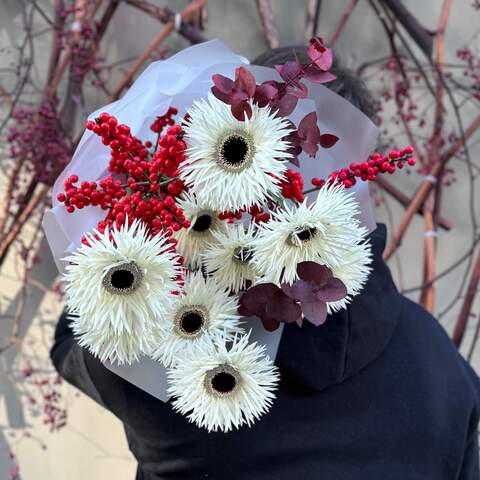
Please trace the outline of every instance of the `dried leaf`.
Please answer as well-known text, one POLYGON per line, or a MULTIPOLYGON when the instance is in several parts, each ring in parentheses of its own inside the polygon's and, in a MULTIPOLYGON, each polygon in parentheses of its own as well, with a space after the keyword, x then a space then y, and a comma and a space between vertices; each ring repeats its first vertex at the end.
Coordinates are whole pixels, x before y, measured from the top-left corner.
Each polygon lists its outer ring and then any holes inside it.
POLYGON ((281 288, 286 295, 295 300, 303 302, 313 302, 318 300, 316 293, 317 293, 316 289, 312 287, 312 285, 305 281, 300 279, 296 281, 291 284, 282 284, 281 288))
POLYGON ((320 145, 324 148, 330 148, 334 146, 340 138, 332 134, 326 134, 322 134, 320 137, 320 145))
POLYGON ((298 135, 302 142, 301 144, 302 148, 310 157, 314 157, 318 149, 318 145, 320 141, 320 131, 317 124, 317 116, 316 112, 311 112, 304 117, 300 122, 297 131, 298 135))
POLYGON ((337 77, 331 73, 323 71, 314 66, 315 65, 311 66, 304 67, 304 73, 307 79, 314 83, 323 84, 335 80, 337 77))
POLYGON ((326 266, 310 261, 302 262, 297 265, 297 273, 300 278, 311 285, 313 285, 318 288, 321 288, 326 285, 328 280, 332 277, 332 273, 330 269, 326 266))
POLYGON ((328 279, 325 285, 319 289, 316 293, 316 299, 326 302, 332 302, 341 300, 347 296, 347 289, 344 283, 340 279, 332 277, 328 279))
POLYGON ((325 46, 321 37, 317 37, 310 40, 310 45, 307 51, 308 55, 312 61, 317 67, 323 71, 327 71, 331 68, 333 61, 333 51, 325 46))
POLYGON ((277 321, 285 323, 291 323, 296 321, 301 315, 302 311, 298 303, 287 295, 281 290, 279 290, 272 295, 266 306, 265 312, 267 318, 276 320, 277 321))
POLYGON ((295 96, 286 94, 279 99, 277 103, 278 110, 277 114, 280 116, 287 116, 292 113, 296 106, 299 99, 295 96))
POLYGON ((235 87, 239 90, 245 92, 248 97, 251 98, 254 96, 256 88, 256 83, 254 75, 246 67, 240 67, 236 69, 235 87))
POLYGON ((302 303, 302 311, 306 319, 314 325, 318 326, 324 323, 327 317, 327 307, 325 302, 319 301, 315 301, 317 302, 312 302, 302 303))

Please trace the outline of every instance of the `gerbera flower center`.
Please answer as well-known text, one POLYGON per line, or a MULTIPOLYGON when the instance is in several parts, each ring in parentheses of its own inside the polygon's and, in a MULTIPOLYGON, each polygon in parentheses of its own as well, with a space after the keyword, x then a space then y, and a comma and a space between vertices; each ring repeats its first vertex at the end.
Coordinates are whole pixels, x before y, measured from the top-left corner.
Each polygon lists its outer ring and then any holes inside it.
POLYGON ((208 322, 208 315, 205 309, 200 306, 189 306, 179 311, 175 317, 174 322, 175 329, 177 334, 185 338, 193 339, 201 335, 203 331, 206 327, 208 322))
POLYGON ((227 364, 223 364, 206 372, 204 382, 207 392, 214 396, 223 397, 232 395, 240 385, 241 379, 240 373, 233 367, 227 364))
POLYGON ((254 142, 250 135, 246 132, 230 132, 220 140, 217 146, 217 160, 220 166, 225 170, 231 172, 241 172, 251 164, 254 153, 254 142))
POLYGON ((125 295, 133 293, 140 286, 143 276, 142 272, 135 262, 128 262, 110 268, 106 275, 104 276, 102 284, 109 293, 125 295))
POLYGON ((294 246, 300 247, 307 243, 311 240, 317 235, 319 231, 316 227, 303 227, 299 229, 290 234, 288 239, 289 243, 294 246))
POLYGON ((251 260, 253 256, 253 251, 249 248, 240 246, 234 249, 234 260, 235 260, 240 263, 245 264, 249 262, 251 260))
POLYGON ((201 233, 206 231, 211 228, 212 222, 213 220, 212 215, 206 213, 197 217, 197 218, 192 227, 192 230, 196 232, 201 233))

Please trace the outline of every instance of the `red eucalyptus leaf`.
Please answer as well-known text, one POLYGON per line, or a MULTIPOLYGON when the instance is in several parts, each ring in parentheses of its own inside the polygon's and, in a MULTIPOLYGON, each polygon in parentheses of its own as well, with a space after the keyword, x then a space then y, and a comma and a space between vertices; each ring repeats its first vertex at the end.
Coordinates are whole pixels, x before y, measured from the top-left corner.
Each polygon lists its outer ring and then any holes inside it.
POLYGON ((285 323, 291 323, 296 321, 301 316, 302 310, 296 301, 289 297, 281 289, 272 295, 267 303, 265 311, 267 318, 276 320, 277 321, 285 323))
POLYGON ((298 128, 298 135, 302 142, 301 144, 302 148, 309 156, 314 157, 318 149, 318 144, 320 141, 320 131, 317 124, 317 116, 316 112, 311 112, 304 117, 300 122, 298 128))
POLYGON ((285 64, 279 65, 275 65, 275 68, 284 81, 288 84, 297 82, 302 72, 302 67, 299 61, 296 58, 295 60, 286 62, 285 64))
POLYGON ((219 74, 213 74, 212 78, 216 91, 224 94, 227 95, 231 94, 231 93, 235 86, 234 81, 229 78, 219 74))
POLYGON ((284 139, 290 143, 290 146, 288 150, 291 155, 293 155, 293 159, 290 159, 290 161, 298 166, 299 162, 297 157, 302 151, 301 145, 302 141, 297 132, 295 125, 289 121, 290 127, 294 129, 289 135, 287 135, 284 139))
POLYGON ((325 71, 329 70, 331 68, 333 61, 333 51, 325 46, 321 37, 316 37, 310 41, 310 45, 307 50, 307 54, 315 65, 322 70, 325 71))
POLYGON ((265 82, 257 87, 255 93, 254 98, 256 102, 260 107, 264 107, 272 102, 276 98, 278 94, 278 90, 271 82, 265 82))
POLYGON ((236 119, 240 121, 244 121, 245 119, 245 115, 249 118, 251 118, 253 112, 251 106, 248 101, 239 101, 241 102, 236 102, 231 104, 231 110, 232 114, 236 119))
POLYGON ((292 113, 296 106, 298 101, 297 97, 293 95, 286 94, 279 99, 277 103, 278 113, 279 116, 287 116, 292 113))
POLYGON ((332 134, 322 134, 320 137, 320 145, 324 148, 330 148, 334 146, 340 138, 332 134))
POLYGON ((266 305, 270 300, 274 293, 281 291, 279 287, 271 283, 267 283, 263 284, 260 284, 249 289, 240 297, 240 304, 243 308, 242 312, 248 312, 248 315, 255 315, 261 317, 265 316, 265 309, 266 305))
POLYGON ((231 93, 226 93, 215 86, 214 85, 211 89, 212 94, 221 101, 227 104, 230 104, 231 93))
POLYGON ((323 288, 327 283, 330 278, 332 278, 332 274, 331 270, 327 267, 311 261, 302 262, 297 265, 297 273, 301 280, 303 280, 313 286, 317 288, 323 288))
POLYGON ((313 111, 306 115, 300 122, 298 128, 298 134, 300 138, 305 139, 308 137, 314 140, 318 140, 319 142, 320 136, 320 131, 317 124, 317 115, 315 111, 313 111))
POLYGON ((324 323, 327 317, 327 307, 325 302, 319 301, 315 301, 317 302, 312 302, 302 303, 302 311, 306 319, 314 325, 318 326, 324 323))
POLYGON ((306 98, 308 95, 308 89, 305 84, 298 82, 297 84, 293 85, 288 85, 286 88, 286 94, 292 95, 296 97, 297 99, 300 98, 306 98))
POLYGON ((262 318, 261 320, 264 327, 267 331, 274 331, 279 328, 280 324, 281 323, 275 320, 266 318, 267 319, 262 318))
POLYGON ((236 68, 235 86, 240 90, 246 93, 249 98, 253 97, 255 93, 256 87, 256 81, 254 76, 247 68, 243 67, 236 68))
POLYGON ((305 141, 301 143, 302 150, 309 156, 309 157, 314 158, 318 150, 318 146, 315 142, 305 141))
POLYGON ((315 66, 306 66, 304 70, 305 77, 313 83, 322 84, 335 80, 338 77, 329 72, 323 71, 319 69, 315 66))
POLYGON ((313 302, 317 300, 316 291, 310 284, 303 280, 299 280, 290 285, 288 284, 283 284, 282 287, 283 292, 291 298, 298 301, 303 302, 313 302))
POLYGON ((250 311, 244 306, 240 304, 237 310, 239 315, 244 316, 246 317, 251 315, 250 311))
POLYGON ((347 290, 345 285, 340 279, 332 277, 333 278, 329 278, 325 286, 324 286, 316 292, 316 296, 318 300, 326 302, 332 302, 340 300, 347 296, 347 290))

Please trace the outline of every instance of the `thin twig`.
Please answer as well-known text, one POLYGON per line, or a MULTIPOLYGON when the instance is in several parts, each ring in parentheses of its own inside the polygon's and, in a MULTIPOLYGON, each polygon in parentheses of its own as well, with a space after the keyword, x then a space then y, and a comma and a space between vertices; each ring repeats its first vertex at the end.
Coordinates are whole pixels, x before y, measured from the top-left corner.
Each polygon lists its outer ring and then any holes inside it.
POLYGON ((316 36, 317 32, 319 18, 320 14, 321 4, 321 0, 308 0, 306 11, 305 30, 305 41, 308 42, 312 37, 316 36))
POLYGON ((256 0, 257 8, 259 12, 265 38, 270 49, 271 48, 277 48, 279 45, 278 36, 274 22, 272 10, 271 5, 269 0, 256 0))
MULTIPOLYGON (((414 216, 422 207, 428 195, 431 191, 434 185, 430 178, 425 178, 420 185, 400 221, 390 243, 387 247, 384 253, 384 259, 388 260, 401 243, 403 237, 414 216)), ((432 169, 430 173, 431 177, 437 179, 446 163, 465 145, 467 140, 480 128, 480 116, 479 114, 465 131, 464 138, 458 139, 442 156, 439 161, 432 169)))
MULTIPOLYGON (((111 102, 117 100, 124 88, 128 86, 136 74, 141 68, 152 52, 156 50, 159 46, 175 29, 175 23, 174 19, 170 19, 165 25, 151 41, 134 64, 126 73, 122 79, 113 90, 109 100, 111 102)), ((182 11, 181 16, 182 21, 186 21, 198 11, 206 2, 206 0, 195 0, 182 11)))
POLYGON ((354 10, 359 0, 351 0, 349 4, 345 8, 335 29, 330 37, 327 44, 331 47, 333 46, 340 35, 347 22, 354 10))
POLYGON ((480 249, 479 249, 470 279, 470 280, 457 322, 454 329, 452 340, 457 347, 461 345, 466 329, 471 312, 472 305, 477 292, 480 280, 480 249))

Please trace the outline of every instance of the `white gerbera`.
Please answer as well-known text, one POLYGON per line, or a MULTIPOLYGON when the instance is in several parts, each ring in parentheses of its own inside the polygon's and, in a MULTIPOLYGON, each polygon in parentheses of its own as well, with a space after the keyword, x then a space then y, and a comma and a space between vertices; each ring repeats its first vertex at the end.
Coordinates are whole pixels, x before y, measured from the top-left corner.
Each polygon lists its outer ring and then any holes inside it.
POLYGON ((80 345, 85 346, 102 361, 108 360, 122 364, 137 360, 142 353, 148 352, 156 340, 155 331, 159 322, 169 309, 175 298, 170 292, 178 288, 175 279, 179 272, 177 261, 165 236, 159 235, 152 237, 148 236, 144 223, 135 220, 131 225, 112 230, 106 229, 104 234, 97 231, 86 235, 89 245, 83 245, 71 255, 64 259, 69 262, 64 276, 67 306, 72 314, 72 327, 79 340, 80 345))
POLYGON ((216 232, 223 232, 226 227, 226 222, 218 218, 218 213, 198 202, 195 196, 187 194, 178 200, 178 205, 183 211, 186 219, 190 221, 191 225, 188 229, 182 229, 177 232, 174 232, 173 236, 177 241, 177 251, 184 259, 184 265, 193 270, 197 269, 201 267, 201 255, 214 238, 213 234, 216 232))
POLYGON ((252 224, 246 230, 242 223, 238 223, 233 225, 229 225, 224 232, 218 232, 214 233, 214 242, 208 247, 203 256, 205 267, 208 273, 212 275, 216 279, 218 283, 225 286, 233 292, 237 292, 244 288, 247 281, 254 281, 257 275, 251 261, 253 253, 253 249, 252 245, 254 232, 252 224))
POLYGON ((172 402, 174 409, 187 416, 190 421, 210 431, 220 430, 226 432, 245 424, 251 425, 257 419, 268 411, 275 396, 274 391, 278 385, 279 374, 269 357, 265 355, 265 347, 249 342, 249 334, 236 339, 228 350, 224 339, 205 344, 185 357, 176 367, 168 371, 169 387, 168 392, 176 399, 172 402))
POLYGON ((200 201, 215 210, 226 211, 235 211, 261 202, 280 194, 279 184, 287 167, 285 159, 291 156, 288 152, 289 143, 283 139, 292 131, 285 119, 274 115, 268 107, 259 108, 255 103, 251 105, 253 112, 251 118, 240 121, 233 116, 228 105, 217 99, 210 93, 208 98, 196 101, 188 112, 190 116, 185 127, 185 139, 187 146, 187 159, 181 167, 181 177, 200 201))
POLYGON ((151 355, 153 359, 160 361, 167 367, 175 364, 184 354, 213 335, 224 333, 227 340, 231 340, 236 333, 243 333, 243 329, 239 325, 238 305, 237 298, 229 295, 225 287, 219 286, 213 278, 204 278, 201 272, 195 272, 186 277, 184 286, 177 300, 169 313, 168 318, 162 327, 157 345, 151 355))
POLYGON ((333 269, 341 265, 342 257, 363 241, 368 232, 366 228, 362 227, 356 216, 359 212, 358 203, 354 200, 353 193, 347 193, 342 186, 330 186, 326 185, 319 190, 317 199, 310 206, 304 201, 301 205, 284 208, 273 213, 270 221, 262 224, 254 240, 254 252, 252 261, 259 273, 265 277, 263 281, 270 281, 276 283, 290 283, 299 278, 296 271, 298 263, 306 261, 313 261, 333 269))

